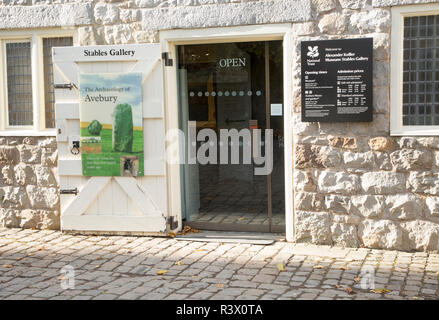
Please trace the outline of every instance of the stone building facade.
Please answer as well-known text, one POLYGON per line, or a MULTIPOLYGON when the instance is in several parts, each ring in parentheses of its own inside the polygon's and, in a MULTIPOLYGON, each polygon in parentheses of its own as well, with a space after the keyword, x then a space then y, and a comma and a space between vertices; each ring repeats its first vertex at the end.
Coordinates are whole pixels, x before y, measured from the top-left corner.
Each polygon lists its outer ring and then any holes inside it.
MULTIPOLYGON (((391 103, 390 96, 392 7, 438 3, 430 0, 163 0, 96 1, 81 0, 0 0, 0 30, 68 27, 77 30, 77 45, 146 43, 159 42, 159 31, 184 28, 200 28, 282 23, 292 23, 293 45, 292 77, 293 81, 293 112, 290 116, 293 124, 294 192, 295 241, 341 246, 426 251, 439 250, 439 137, 413 135, 393 136, 390 131, 391 103), (373 79, 374 121, 369 123, 333 123, 301 122, 300 55, 300 42, 306 40, 356 38, 373 37, 374 48, 373 79)), ((8 227, 59 229, 59 206, 57 180, 57 157, 56 142, 54 136, 18 137, 3 135, 0 139, 0 225, 8 227)))

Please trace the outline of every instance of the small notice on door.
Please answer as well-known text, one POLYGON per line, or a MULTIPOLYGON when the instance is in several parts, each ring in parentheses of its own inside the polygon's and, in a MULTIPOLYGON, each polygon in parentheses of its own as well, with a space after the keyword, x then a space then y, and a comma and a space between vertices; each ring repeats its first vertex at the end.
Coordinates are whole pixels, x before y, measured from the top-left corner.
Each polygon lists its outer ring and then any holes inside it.
POLYGON ((361 39, 328 40, 318 41, 302 41, 301 46, 301 56, 302 62, 301 77, 302 99, 302 122, 347 122, 365 122, 372 121, 372 68, 373 38, 363 38, 361 39))
POLYGON ((144 166, 143 141, 141 73, 105 73, 101 74, 80 74, 80 145, 82 164, 82 172, 84 176, 144 176, 144 166))
POLYGON ((271 113, 270 111, 271 116, 282 116, 282 104, 272 104, 270 105, 271 107, 271 113))

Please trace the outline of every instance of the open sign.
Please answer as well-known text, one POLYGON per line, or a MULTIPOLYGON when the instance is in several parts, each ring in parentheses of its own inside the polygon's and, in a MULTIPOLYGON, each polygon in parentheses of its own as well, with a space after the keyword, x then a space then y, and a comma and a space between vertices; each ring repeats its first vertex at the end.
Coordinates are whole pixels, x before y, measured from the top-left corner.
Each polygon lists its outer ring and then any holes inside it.
POLYGON ((246 58, 224 58, 219 60, 219 66, 223 68, 232 67, 241 67, 246 65, 246 58))

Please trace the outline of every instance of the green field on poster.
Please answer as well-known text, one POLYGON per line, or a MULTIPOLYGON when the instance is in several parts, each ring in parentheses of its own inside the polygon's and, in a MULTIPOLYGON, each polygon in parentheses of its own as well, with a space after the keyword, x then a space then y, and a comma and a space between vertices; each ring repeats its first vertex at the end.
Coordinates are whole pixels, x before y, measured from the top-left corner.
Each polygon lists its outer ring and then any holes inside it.
MULTIPOLYGON (((121 152, 112 152, 112 129, 102 129, 100 134, 101 140, 101 154, 85 153, 82 154, 84 166, 83 167, 83 176, 120 176, 120 156, 138 156, 139 162, 139 172, 138 176, 143 176, 144 174, 143 170, 144 166, 143 141, 143 132, 139 130, 134 130, 133 134, 134 136, 132 151, 131 153, 121 152), (102 166, 102 162, 108 163, 102 166)), ((89 133, 87 128, 81 128, 81 137, 93 136, 89 133)))

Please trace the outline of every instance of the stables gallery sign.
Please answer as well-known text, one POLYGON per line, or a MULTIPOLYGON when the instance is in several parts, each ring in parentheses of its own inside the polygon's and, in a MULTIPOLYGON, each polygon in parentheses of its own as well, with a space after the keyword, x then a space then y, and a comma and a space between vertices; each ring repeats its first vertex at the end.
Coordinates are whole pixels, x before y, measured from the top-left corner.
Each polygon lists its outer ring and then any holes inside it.
POLYGON ((144 168, 143 139, 142 110, 142 96, 141 73, 81 73, 80 78, 80 145, 82 164, 82 172, 84 176, 143 176, 144 168))
POLYGON ((372 70, 373 38, 363 38, 361 39, 327 40, 317 41, 302 41, 301 46, 301 64, 302 122, 352 122, 356 121, 363 122, 372 121, 372 70))

